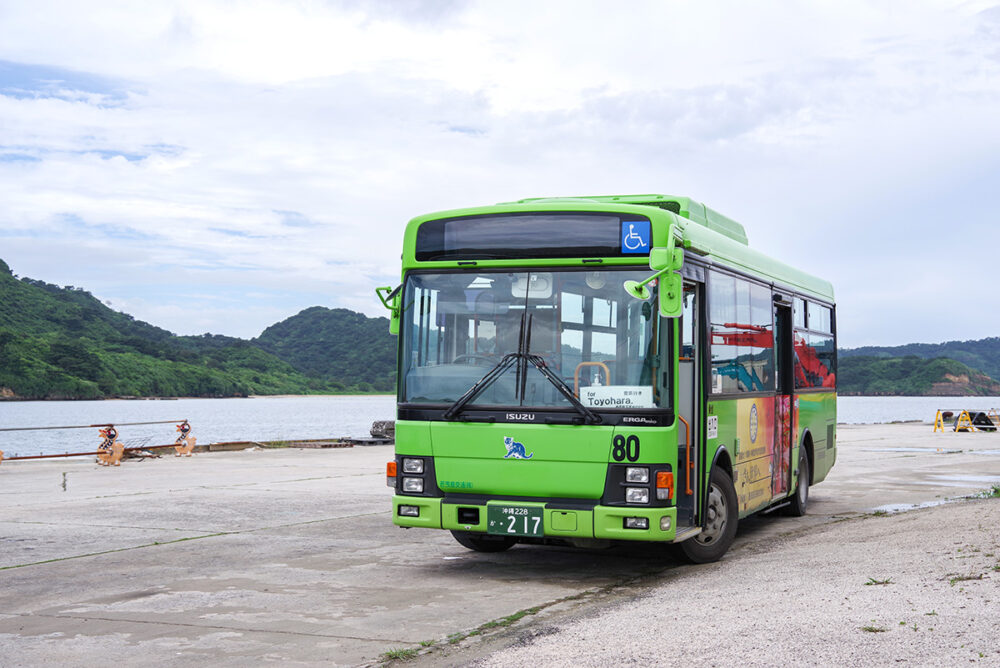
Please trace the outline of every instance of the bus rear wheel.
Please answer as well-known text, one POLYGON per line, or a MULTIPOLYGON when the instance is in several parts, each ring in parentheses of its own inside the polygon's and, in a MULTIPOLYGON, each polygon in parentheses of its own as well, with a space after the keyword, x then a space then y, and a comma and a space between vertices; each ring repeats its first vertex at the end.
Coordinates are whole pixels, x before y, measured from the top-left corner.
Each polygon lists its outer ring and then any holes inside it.
POLYGON ((796 493, 792 496, 791 503, 786 508, 786 514, 791 516, 800 517, 806 514, 808 499, 810 479, 810 473, 808 459, 804 446, 800 448, 796 493))
POLYGON ((503 536, 492 536, 452 530, 451 533, 458 543, 469 549, 480 552, 491 553, 506 551, 512 547, 517 543, 517 539, 503 536))
POLYGON ((702 532, 698 535, 681 543, 679 547, 683 557, 693 563, 709 563, 719 560, 730 547, 735 537, 738 520, 737 498, 732 480, 726 472, 717 467, 712 470, 710 478, 708 502, 705 508, 705 519, 702 532))

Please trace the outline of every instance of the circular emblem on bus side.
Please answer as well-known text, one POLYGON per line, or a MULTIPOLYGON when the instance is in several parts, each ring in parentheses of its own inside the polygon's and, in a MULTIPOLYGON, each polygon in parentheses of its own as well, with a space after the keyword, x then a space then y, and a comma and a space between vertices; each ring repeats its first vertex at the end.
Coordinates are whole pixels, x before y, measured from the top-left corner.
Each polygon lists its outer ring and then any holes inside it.
POLYGON ((758 413, 756 404, 754 403, 751 408, 749 421, 750 437, 751 442, 755 444, 758 430, 758 413))

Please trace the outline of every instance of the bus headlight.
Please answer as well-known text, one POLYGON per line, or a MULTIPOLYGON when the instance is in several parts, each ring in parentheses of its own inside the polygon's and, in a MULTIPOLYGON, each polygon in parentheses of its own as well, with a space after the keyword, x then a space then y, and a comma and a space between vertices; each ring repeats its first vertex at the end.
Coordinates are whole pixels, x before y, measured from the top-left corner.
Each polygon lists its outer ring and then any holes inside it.
POLYGON ((649 469, 646 467, 626 467, 626 482, 631 483, 649 483, 649 469))
POLYGON ((419 507, 410 505, 400 505, 398 508, 398 513, 400 516, 413 517, 419 517, 419 507))
POLYGON ((649 492, 648 488, 638 488, 630 487, 626 489, 626 503, 648 504, 649 500, 649 492))
POLYGON ((422 478, 412 477, 404 477, 403 480, 402 490, 405 492, 416 493, 422 493, 424 490, 424 482, 422 478))
POLYGON ((424 471, 424 462, 422 458, 414 458, 404 457, 402 461, 404 473, 415 474, 422 474, 424 471))

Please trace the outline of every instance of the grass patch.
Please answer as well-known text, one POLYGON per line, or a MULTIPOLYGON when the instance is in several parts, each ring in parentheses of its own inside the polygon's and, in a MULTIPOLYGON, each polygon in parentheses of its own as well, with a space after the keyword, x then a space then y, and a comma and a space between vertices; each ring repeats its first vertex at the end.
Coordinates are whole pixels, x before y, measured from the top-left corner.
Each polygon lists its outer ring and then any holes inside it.
POLYGON ((447 636, 446 640, 448 644, 456 644, 468 638, 481 635, 491 630, 510 626, 525 616, 537 614, 542 608, 548 606, 539 606, 518 611, 505 617, 489 621, 470 631, 455 633, 447 636))
POLYGON ((870 625, 867 625, 860 627, 862 631, 872 633, 877 633, 886 632, 887 628, 870 625))
POLYGON ((501 626, 508 626, 528 615, 533 615, 538 613, 540 609, 539 607, 534 607, 519 611, 502 619, 499 624, 501 626))
POLYGON ((982 580, 984 576, 982 573, 978 575, 960 575, 950 578, 949 583, 953 586, 958 582, 970 581, 975 580, 982 580))
POLYGON ((993 484, 991 488, 983 490, 976 495, 976 498, 1000 498, 1000 484, 993 484))
POLYGON ((392 649, 385 652, 380 656, 384 660, 409 660, 416 657, 418 650, 414 648, 401 648, 399 649, 392 649))
POLYGON ((884 585, 893 584, 891 578, 886 578, 881 580, 869 577, 868 581, 864 583, 866 586, 877 585, 884 585))

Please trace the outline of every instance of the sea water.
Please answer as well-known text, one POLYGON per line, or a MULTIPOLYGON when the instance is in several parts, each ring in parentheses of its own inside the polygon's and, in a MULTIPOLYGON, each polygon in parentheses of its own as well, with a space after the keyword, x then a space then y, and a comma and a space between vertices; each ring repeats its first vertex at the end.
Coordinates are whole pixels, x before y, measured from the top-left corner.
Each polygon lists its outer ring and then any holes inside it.
MULTIPOLYGON (((392 395, 371 395, 367 396, 294 396, 210 399, 67 401, 0 401, 0 428, 114 424, 125 447, 171 444, 177 436, 174 423, 127 426, 129 422, 189 421, 198 444, 232 441, 263 441, 367 436, 374 420, 394 420, 396 398, 392 395)), ((0 448, 6 456, 95 451, 101 441, 98 428, 52 429, 32 431, 0 431, 0 448)))
POLYGON ((838 414, 837 419, 839 423, 852 424, 886 423, 906 421, 917 421, 933 423, 937 410, 949 410, 957 413, 963 409, 981 411, 986 411, 992 408, 1000 408, 1000 397, 889 397, 843 396, 838 398, 838 414))
MULTIPOLYGON (((368 396, 296 396, 211 399, 0 402, 0 427, 31 427, 116 424, 120 440, 127 446, 164 445, 174 442, 177 434, 173 423, 128 426, 123 423, 189 419, 193 434, 201 444, 231 441, 263 441, 368 436, 373 421, 395 419, 395 395, 368 396)), ((838 422, 849 424, 884 423, 899 421, 933 422, 936 410, 987 409, 1000 406, 999 397, 851 397, 838 397, 838 422)), ((8 456, 94 451, 101 442, 96 428, 0 432, 0 449, 8 456)))

